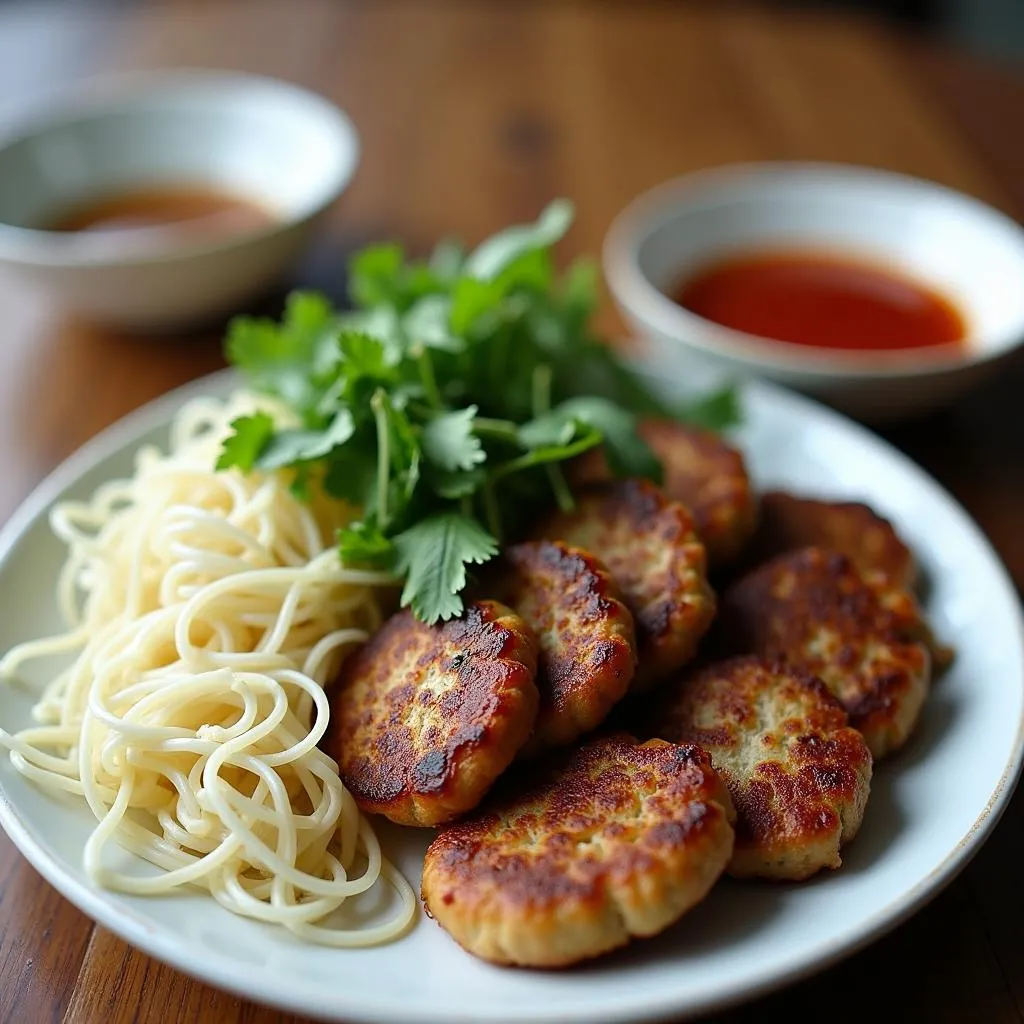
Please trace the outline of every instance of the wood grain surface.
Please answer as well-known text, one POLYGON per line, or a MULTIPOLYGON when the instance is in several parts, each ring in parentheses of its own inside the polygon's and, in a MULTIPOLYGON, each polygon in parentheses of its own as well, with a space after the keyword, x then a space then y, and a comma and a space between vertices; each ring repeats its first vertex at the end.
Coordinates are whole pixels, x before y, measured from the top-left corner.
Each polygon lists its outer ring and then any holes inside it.
MULTIPOLYGON (((922 175, 979 196, 1018 216, 1024 213, 1024 81, 863 22, 713 4, 368 0, 361 2, 195 2, 0 7, 0 124, 83 74, 177 65, 237 68, 279 76, 321 91, 349 111, 363 136, 363 165, 314 248, 285 284, 306 283, 340 294, 345 253, 371 239, 394 236, 419 252, 447 233, 473 241, 513 219, 530 218, 554 194, 572 195, 580 214, 563 255, 597 252, 612 216, 638 191, 681 172, 724 162, 776 158, 840 160, 922 175)), ((991 842, 957 881, 921 914, 875 945, 818 977, 713 1020, 751 1023, 777 1014, 793 1020, 1020 1021, 1024 1018, 1024 895, 1017 873, 1024 862, 1023 796, 1016 798, 991 842)), ((148 399, 221 365, 218 334, 142 339, 105 333, 63 318, 41 297, 0 276, 0 522, 50 469, 98 430, 148 399)), ((208 988, 130 949, 61 899, 0 835, 0 1022, 244 1021, 253 1024, 296 1020, 208 988)), ((994 542, 1020 588, 1024 587, 1024 366, 1019 362, 954 408, 887 431, 887 437, 925 466, 965 504, 994 542)), ((622 329, 606 303, 601 323, 610 333, 622 329)))

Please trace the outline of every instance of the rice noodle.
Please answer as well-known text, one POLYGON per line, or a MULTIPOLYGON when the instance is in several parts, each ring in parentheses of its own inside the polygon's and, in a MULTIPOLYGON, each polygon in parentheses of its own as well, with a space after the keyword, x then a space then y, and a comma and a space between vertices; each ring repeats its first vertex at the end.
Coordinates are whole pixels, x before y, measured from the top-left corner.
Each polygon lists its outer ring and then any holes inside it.
POLYGON ((186 405, 173 421, 168 454, 149 446, 138 451, 134 476, 103 485, 87 502, 62 502, 51 511, 52 528, 69 549, 56 592, 67 632, 22 643, 0 660, 0 677, 14 677, 27 662, 75 653, 74 662, 47 685, 33 712, 38 725, 0 737, 16 769, 44 789, 73 794, 85 800, 98 821, 83 852, 85 870, 101 886, 133 894, 166 894, 184 886, 200 887, 234 913, 284 926, 303 939, 339 946, 364 946, 388 940, 404 931, 416 911, 415 894, 404 878, 383 859, 377 838, 339 778, 336 763, 316 746, 328 724, 329 706, 324 690, 346 652, 369 636, 381 623, 376 589, 394 583, 387 574, 343 568, 332 543, 335 530, 352 517, 348 507, 321 497, 307 504, 293 496, 285 473, 215 472, 216 455, 231 419, 256 407, 253 397, 241 393, 225 403, 202 399, 186 405), (342 915, 325 922, 346 900, 382 882, 398 891, 398 910, 383 923, 346 928, 342 915), (115 870, 104 850, 112 842, 162 869, 148 874, 115 870))

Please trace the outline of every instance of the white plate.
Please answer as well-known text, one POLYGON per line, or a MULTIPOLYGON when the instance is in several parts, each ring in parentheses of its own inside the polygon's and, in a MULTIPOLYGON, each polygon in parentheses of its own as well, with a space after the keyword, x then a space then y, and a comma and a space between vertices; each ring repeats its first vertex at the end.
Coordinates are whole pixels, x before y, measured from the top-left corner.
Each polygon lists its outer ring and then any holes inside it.
MULTIPOLYGON (((338 951, 302 945, 281 930, 236 918, 202 895, 136 899, 96 890, 80 867, 80 852, 92 821, 85 809, 44 796, 16 773, 5 758, 0 765, 0 822, 25 855, 50 882, 83 911, 145 952, 223 988, 300 1013, 354 1021, 435 1022, 601 1022, 703 1012, 754 995, 832 963, 903 920, 951 880, 986 838, 1009 799, 1021 762, 1024 709, 1024 627, 1014 589, 987 541, 961 508, 922 471, 871 434, 807 400, 754 383, 745 390, 747 421, 739 436, 759 484, 865 499, 893 518, 914 547, 931 581, 928 609, 940 637, 956 644, 960 655, 952 671, 936 685, 917 733, 905 751, 877 771, 862 833, 848 851, 843 868, 801 886, 722 883, 680 928, 578 969, 548 973, 494 968, 465 954, 425 917, 397 944, 368 950, 338 951)), ((173 409, 195 393, 226 393, 231 379, 220 374, 175 392, 113 426, 52 474, 0 534, 0 649, 57 627, 51 591, 64 552, 47 527, 46 510, 61 496, 87 494, 106 479, 129 471, 132 453, 141 441, 162 440, 173 409)), ((381 827, 382 841, 412 882, 417 882, 426 834, 381 827)), ((30 699, 13 688, 0 691, 0 722, 7 730, 27 724, 30 699)))

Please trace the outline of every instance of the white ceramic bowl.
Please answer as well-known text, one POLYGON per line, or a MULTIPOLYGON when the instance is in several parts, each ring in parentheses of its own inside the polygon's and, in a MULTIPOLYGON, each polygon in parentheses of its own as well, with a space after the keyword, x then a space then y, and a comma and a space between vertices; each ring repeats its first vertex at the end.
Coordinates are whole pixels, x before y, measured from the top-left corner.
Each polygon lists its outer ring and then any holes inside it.
POLYGON ((342 192, 358 164, 358 137, 349 119, 325 99, 288 83, 245 74, 186 70, 117 76, 83 88, 7 134, 0 144, 0 267, 48 289, 58 304, 96 321, 127 328, 160 329, 186 324, 228 312, 275 280, 301 251, 318 219, 342 192), (47 217, 91 198, 160 185, 206 185, 256 201, 274 216, 266 226, 248 232, 204 237, 168 229, 142 233, 130 242, 125 233, 82 232, 66 233, 38 230, 47 217))
POLYGON ((651 370, 670 369, 675 375, 688 364, 732 376, 757 375, 818 396, 862 418, 877 422, 919 413, 949 401, 983 378, 1024 341, 1024 228, 982 202, 935 184, 890 173, 841 165, 768 163, 733 166, 695 173, 661 185, 636 199, 615 219, 604 244, 604 269, 612 295, 626 322, 645 344, 641 359, 651 370), (717 325, 680 307, 665 294, 685 276, 710 261, 749 250, 802 248, 835 251, 881 261, 934 287, 954 301, 967 321, 967 345, 960 354, 939 357, 920 351, 886 353, 816 349, 764 339, 717 325))

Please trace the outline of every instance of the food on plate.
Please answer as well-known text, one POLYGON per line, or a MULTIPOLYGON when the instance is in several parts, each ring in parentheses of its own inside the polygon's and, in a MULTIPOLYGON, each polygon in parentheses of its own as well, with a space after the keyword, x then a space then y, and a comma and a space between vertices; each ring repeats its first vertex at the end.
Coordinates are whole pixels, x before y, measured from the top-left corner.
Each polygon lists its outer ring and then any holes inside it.
MULTIPOLYGON (((689 509, 706 550, 709 566, 713 569, 730 564, 739 556, 756 527, 758 506, 742 453, 714 431, 664 418, 648 418, 638 423, 638 432, 662 461, 663 469, 662 488, 668 498, 681 502, 689 509)), ((607 478, 609 474, 601 449, 580 456, 572 471, 573 482, 584 483, 607 478)))
POLYGON ((429 913, 465 950, 494 963, 541 967, 564 967, 664 930, 704 898, 726 866, 733 848, 733 810, 728 792, 701 748, 653 740, 641 745, 628 736, 597 739, 571 752, 559 752, 509 780, 473 815, 440 831, 428 850, 423 868, 422 895, 429 913))
POLYGON ((634 617, 640 661, 633 686, 645 688, 686 664, 695 655, 699 641, 710 627, 717 602, 706 578, 706 556, 689 511, 679 502, 669 501, 657 487, 645 480, 626 480, 580 488, 573 511, 556 511, 536 527, 536 535, 565 542, 596 553, 606 565, 634 617))
POLYGON ((515 544, 505 551, 499 576, 491 581, 501 599, 522 616, 538 641, 537 685, 540 702, 533 734, 523 752, 531 755, 551 747, 567 745, 601 723, 613 706, 625 695, 634 676, 637 659, 633 618, 601 561, 589 552, 558 542, 542 541, 515 544))
POLYGON ((132 475, 52 510, 51 525, 69 549, 56 589, 68 632, 22 643, 0 659, 0 677, 13 678, 38 661, 44 686, 31 728, 0 735, 15 769, 48 792, 77 795, 97 819, 82 860, 93 883, 137 895, 203 888, 231 912, 288 928, 300 939, 346 948, 397 938, 416 915, 416 893, 384 856, 368 815, 442 830, 427 853, 421 892, 432 914, 470 952, 502 964, 565 966, 664 929, 704 897, 722 872, 798 879, 839 863, 839 848, 859 827, 875 758, 900 747, 914 727, 930 682, 929 650, 941 651, 907 590, 914 560, 888 524, 865 508, 768 495, 759 544, 790 546, 810 536, 826 546, 785 550, 728 589, 717 632, 739 653, 758 655, 684 675, 717 614, 706 561, 728 567, 744 556, 757 513, 742 455, 711 432, 737 419, 732 390, 682 402, 662 398, 591 332, 595 282, 583 265, 556 276, 551 251, 572 220, 569 204, 553 203, 533 225, 509 227, 469 252, 442 244, 429 260, 408 261, 397 246, 374 246, 356 255, 349 272, 355 312, 339 312, 316 293, 291 294, 280 322, 241 316, 230 327, 226 353, 245 383, 229 400, 185 403, 164 446, 140 449, 132 475), (623 735, 585 738, 628 702, 638 714, 661 714, 645 744, 623 735), (160 870, 149 875, 127 868, 108 847, 114 843, 160 870), (373 890, 369 917, 349 901, 373 890), (587 465, 600 466, 600 480, 581 482, 587 465), (641 693, 661 682, 664 697, 641 693))
POLYGON ((813 546, 784 554, 748 574, 728 589, 722 599, 719 633, 734 651, 782 661, 820 677, 847 710, 851 724, 863 734, 876 761, 901 747, 914 729, 929 689, 931 670, 928 648, 920 640, 924 623, 915 597, 880 574, 861 574, 849 557, 813 546))
POLYGON ((341 946, 369 945, 401 935, 416 912, 415 892, 382 856, 376 836, 339 778, 335 763, 316 747, 329 722, 325 687, 346 652, 369 636, 381 621, 375 591, 394 584, 387 573, 344 568, 332 540, 353 514, 344 503, 296 499, 286 478, 274 473, 217 472, 214 466, 231 421, 253 412, 253 400, 245 395, 226 404, 202 399, 186 405, 174 419, 167 453, 149 445, 139 450, 131 478, 104 483, 89 500, 62 502, 52 510, 52 527, 69 549, 56 589, 68 633, 16 646, 0 662, 0 675, 14 677, 30 662, 74 654, 69 667, 55 670, 34 712, 39 725, 0 737, 16 769, 47 791, 85 799, 98 822, 83 852, 85 872, 98 885, 134 894, 162 894, 199 886, 234 913, 282 925, 303 939, 341 946), (383 877, 398 891, 398 909, 380 923, 326 922, 348 899, 377 886, 383 877), (113 842, 163 870, 145 875, 123 869, 106 847, 113 842))
POLYGON ((716 663, 664 686, 648 714, 649 732, 673 743, 694 743, 706 750, 729 789, 737 813, 735 848, 727 870, 732 876, 803 880, 823 869, 841 866, 840 847, 856 835, 864 815, 872 773, 872 756, 861 734, 848 726, 846 712, 819 679, 801 670, 747 655, 716 663))
POLYGON ((537 712, 536 647, 533 635, 520 617, 498 602, 482 601, 469 605, 457 619, 431 626, 419 621, 408 610, 397 613, 343 667, 331 699, 331 721, 323 746, 338 761, 341 777, 362 810, 383 815, 402 825, 437 826, 475 807, 530 736, 537 712))
POLYGON ((637 410, 725 427, 738 413, 731 388, 689 402, 661 398, 596 336, 589 321, 597 300, 596 283, 585 263, 556 275, 551 250, 572 222, 572 204, 556 200, 533 225, 516 225, 496 234, 467 255, 451 244, 442 244, 429 261, 407 261, 397 245, 374 246, 358 254, 350 266, 350 288, 357 310, 339 314, 321 295, 293 295, 281 323, 240 317, 228 338, 228 356, 254 389, 283 400, 301 421, 301 430, 267 416, 241 417, 223 453, 222 465, 250 469, 285 468, 359 508, 359 516, 341 531, 338 542, 343 561, 395 572, 405 580, 399 602, 428 624, 458 616, 472 567, 496 557, 502 543, 519 539, 528 522, 553 505, 570 509, 574 499, 562 466, 600 444, 616 477, 657 478, 662 467, 636 430, 637 410))
POLYGON ((751 547, 753 560, 763 562, 792 550, 812 546, 833 550, 845 555, 862 571, 880 571, 887 575, 895 586, 909 589, 915 584, 916 570, 913 554, 890 522, 864 503, 849 501, 831 501, 799 496, 781 491, 770 491, 761 495, 759 524, 751 547))
MULTIPOLYGON (((144 448, 130 479, 104 484, 88 502, 59 504, 51 521, 70 551, 57 590, 70 630, 63 636, 20 644, 0 661, 0 675, 11 679, 37 659, 73 655, 73 663, 35 673, 50 681, 36 710, 40 727, 0 736, 16 769, 46 789, 82 796, 99 821, 83 857, 93 882, 138 894, 199 885, 236 913, 284 925, 304 939, 338 945, 369 944, 400 935, 416 911, 413 891, 383 857, 373 831, 321 745, 332 711, 324 691, 354 647, 368 641, 395 605, 408 609, 351 669, 382 698, 362 722, 335 715, 334 733, 351 729, 357 741, 330 748, 350 768, 364 803, 406 820, 435 821, 471 807, 528 737, 536 710, 533 640, 517 617, 486 603, 466 612, 463 597, 475 570, 521 536, 529 520, 549 508, 574 504, 560 465, 601 444, 617 477, 659 475, 659 461, 635 431, 639 410, 727 425, 737 414, 732 390, 685 402, 660 399, 591 329, 597 282, 584 264, 557 275, 551 251, 573 220, 571 203, 556 200, 534 224, 510 226, 469 252, 443 242, 429 260, 409 261, 396 245, 374 245, 355 255, 349 270, 354 312, 340 312, 316 292, 290 294, 280 322, 244 316, 231 321, 225 352, 245 384, 226 405, 202 401, 187 405, 176 420, 167 452, 144 448), (407 735, 394 728, 388 741, 409 740, 396 754, 420 753, 406 778, 371 748, 374 717, 388 701, 405 702, 407 735), (387 921, 349 919, 344 901, 375 886, 384 877, 398 891, 397 909, 387 921), (402 659, 415 647, 430 658, 429 627, 466 647, 468 663, 426 670, 402 659), (151 878, 123 872, 103 855, 112 841, 164 870, 151 878), (411 670, 405 689, 386 673, 391 663, 411 670), (382 648, 390 653, 375 676, 367 662, 382 648), (357 760, 372 753, 377 776, 357 760)), ((343 709, 364 689, 343 690, 343 709)))
POLYGON ((692 513, 711 567, 729 564, 739 555, 755 528, 758 508, 742 453, 714 432, 666 419, 650 419, 641 423, 639 432, 663 462, 664 472, 663 488, 667 496, 686 505, 692 513))

